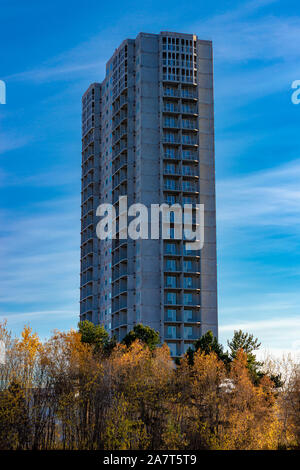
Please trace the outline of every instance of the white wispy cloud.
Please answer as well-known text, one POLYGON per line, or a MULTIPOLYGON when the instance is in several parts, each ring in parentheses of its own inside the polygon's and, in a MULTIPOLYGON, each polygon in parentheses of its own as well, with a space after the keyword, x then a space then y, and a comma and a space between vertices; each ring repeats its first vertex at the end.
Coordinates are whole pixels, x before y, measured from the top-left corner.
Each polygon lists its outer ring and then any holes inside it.
POLYGON ((228 224, 236 226, 251 226, 280 227, 284 228, 292 233, 300 228, 300 188, 299 184, 300 174, 300 160, 295 160, 287 164, 271 169, 264 170, 243 176, 222 180, 217 183, 217 192, 220 196, 218 199, 218 219, 223 225, 228 224))
POLYGON ((36 68, 18 73, 6 76, 4 80, 11 81, 30 81, 39 83, 43 83, 48 81, 57 80, 69 80, 76 77, 77 79, 79 75, 86 75, 87 71, 90 75, 94 71, 102 71, 104 63, 101 61, 97 61, 95 62, 79 64, 66 64, 48 65, 46 64, 36 68))
POLYGON ((64 186, 77 183, 79 187, 80 173, 80 168, 76 170, 72 168, 62 166, 60 167, 55 167, 46 171, 41 173, 19 174, 5 171, 0 169, 0 188, 9 187, 39 187, 44 188, 64 186))
POLYGON ((216 101, 222 100, 231 101, 231 107, 239 106, 256 98, 270 95, 279 91, 288 91, 293 80, 300 76, 300 50, 298 46, 300 35, 300 17, 296 15, 290 16, 282 14, 280 16, 272 13, 272 5, 275 1, 250 1, 226 12, 200 21, 196 21, 189 26, 189 31, 197 32, 199 36, 213 40, 215 64, 215 89, 216 101))
POLYGON ((65 327, 69 325, 74 325, 78 321, 79 299, 79 233, 80 229, 79 214, 79 201, 77 197, 73 199, 60 197, 52 201, 36 202, 31 208, 27 207, 25 214, 20 211, 1 210, 0 215, 0 225, 2 229, 0 236, 0 255, 1 259, 0 276, 0 315, 2 319, 7 317, 9 325, 12 321, 15 327, 20 327, 28 321, 36 328, 42 331, 53 329, 54 325, 65 327))
POLYGON ((220 332, 231 332, 235 330, 256 331, 264 331, 267 329, 271 330, 278 329, 282 331, 282 328, 296 328, 299 334, 300 328, 300 317, 292 317, 288 318, 284 317, 285 318, 273 318, 266 320, 260 320, 243 322, 239 322, 231 324, 221 325, 219 328, 220 332))
POLYGON ((5 133, 0 131, 0 155, 19 148, 23 147, 29 144, 33 139, 31 135, 23 135, 20 133, 22 132, 18 133, 12 131, 6 132, 5 133))
POLYGON ((258 354, 258 358, 263 358, 267 353, 272 354, 278 357, 282 356, 283 354, 292 353, 295 358, 300 354, 300 315, 290 316, 285 316, 283 313, 281 317, 274 317, 266 319, 262 318, 262 319, 242 321, 241 320, 228 324, 223 324, 219 326, 219 333, 220 341, 225 345, 233 336, 234 331, 241 330, 244 332, 248 332, 258 338, 261 343, 261 347, 258 354))

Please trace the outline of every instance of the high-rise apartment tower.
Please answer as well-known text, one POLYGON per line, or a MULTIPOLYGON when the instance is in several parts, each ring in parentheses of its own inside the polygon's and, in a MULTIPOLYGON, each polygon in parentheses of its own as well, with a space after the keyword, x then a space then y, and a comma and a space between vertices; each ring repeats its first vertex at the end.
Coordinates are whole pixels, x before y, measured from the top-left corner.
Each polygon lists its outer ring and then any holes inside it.
POLYGON ((173 356, 181 356, 196 338, 210 329, 217 336, 217 295, 214 137, 213 78, 212 45, 210 41, 200 40, 195 35, 169 32, 157 34, 140 33, 137 38, 124 40, 107 63, 105 79, 100 83, 93 83, 84 94, 82 100, 82 173, 80 318, 102 324, 119 340, 138 323, 149 325, 160 333, 162 342, 167 342, 173 356), (167 240, 97 239, 96 228, 99 218, 95 212, 100 203, 112 203, 117 208, 120 195, 127 195, 129 205, 140 202, 148 207, 152 204, 204 204, 204 246, 201 251, 187 251, 185 240, 167 240))

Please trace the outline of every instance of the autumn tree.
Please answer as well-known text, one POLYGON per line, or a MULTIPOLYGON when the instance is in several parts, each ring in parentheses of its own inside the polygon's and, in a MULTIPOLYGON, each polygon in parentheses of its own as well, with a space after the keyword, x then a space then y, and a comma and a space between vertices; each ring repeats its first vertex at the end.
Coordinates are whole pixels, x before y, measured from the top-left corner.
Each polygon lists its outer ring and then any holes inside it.
POLYGON ((260 348, 261 344, 258 339, 253 337, 255 336, 252 334, 242 332, 242 330, 234 331, 234 333, 232 340, 227 342, 230 351, 229 356, 231 360, 235 359, 240 350, 242 350, 246 353, 247 359, 247 366, 252 375, 254 381, 258 381, 262 376, 260 369, 263 365, 262 362, 257 361, 254 352, 260 348))
POLYGON ((122 343, 113 343, 104 329, 89 322, 80 322, 79 331, 55 332, 43 344, 29 326, 25 326, 19 338, 13 338, 5 323, 0 324, 0 340, 5 341, 6 359, 0 368, 0 449, 54 449, 161 450, 232 449, 245 450, 256 449, 299 448, 300 433, 299 390, 299 365, 291 364, 288 374, 282 374, 284 384, 276 389, 270 377, 280 372, 267 362, 261 370, 253 352, 259 346, 258 341, 246 333, 236 332, 230 344, 230 356, 226 355, 211 331, 199 338, 191 355, 186 354, 176 366, 166 344, 159 345, 159 334, 150 328, 138 324, 122 343), (259 379, 254 381, 253 370, 259 372, 259 379))
POLYGON ((227 353, 224 353, 222 345, 218 342, 217 338, 213 335, 212 331, 209 330, 197 340, 195 342, 192 348, 189 348, 187 352, 187 356, 191 365, 194 359, 194 352, 197 351, 203 352, 205 354, 215 353, 217 357, 221 360, 226 364, 230 361, 227 353))
POLYGON ((139 340, 148 346, 150 350, 152 350, 159 345, 160 341, 159 333, 152 328, 141 324, 137 324, 124 338, 122 342, 127 346, 130 346, 135 340, 139 340))

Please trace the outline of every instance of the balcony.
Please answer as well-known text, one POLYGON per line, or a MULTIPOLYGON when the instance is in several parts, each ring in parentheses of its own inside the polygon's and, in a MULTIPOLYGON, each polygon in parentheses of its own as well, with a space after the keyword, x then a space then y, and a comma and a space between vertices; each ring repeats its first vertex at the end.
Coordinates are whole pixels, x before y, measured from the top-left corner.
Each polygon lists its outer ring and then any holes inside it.
POLYGON ((127 140, 123 141, 122 140, 119 146, 115 147, 112 154, 113 158, 116 158, 120 153, 125 151, 126 149, 127 151, 127 140))
POLYGON ((170 82, 179 82, 180 80, 180 76, 176 74, 163 74, 163 81, 170 82))
POLYGON ((82 231, 84 231, 88 226, 93 224, 93 217, 89 216, 84 218, 83 217, 82 224, 82 231))
POLYGON ((192 83, 196 84, 197 82, 197 78, 192 75, 182 75, 181 77, 181 81, 185 83, 192 83))
POLYGON ((127 126, 121 126, 119 130, 113 134, 112 143, 112 145, 115 145, 120 139, 124 138, 127 134, 127 126))
POLYGON ((180 44, 163 44, 163 50, 165 51, 178 52, 192 54, 193 52, 193 47, 191 46, 184 46, 180 44))
MULTIPOLYGON (((190 250, 186 249, 185 244, 183 250, 183 255, 186 257, 197 257, 197 259, 200 255, 200 251, 198 250, 190 250)), ((193 219, 193 224, 195 224, 194 220, 193 219)))
POLYGON ((198 185, 192 184, 192 182, 188 181, 182 181, 182 191, 187 192, 198 192, 199 190, 198 185))
POLYGON ((168 87, 164 87, 163 94, 166 97, 174 98, 178 98, 180 95, 179 90, 176 88, 168 87))
POLYGON ((168 82, 179 82, 195 84, 197 83, 196 77, 193 76, 193 74, 189 75, 179 75, 179 73, 175 74, 169 74, 165 73, 164 75, 163 73, 163 81, 168 82))
POLYGON ((112 329, 118 328, 124 325, 127 325, 127 313, 125 312, 120 312, 118 313, 113 315, 112 322, 112 329))
POLYGON ((81 256, 82 258, 88 255, 93 253, 93 241, 91 240, 90 242, 81 247, 81 256))
POLYGON ((128 98, 127 95, 120 95, 119 99, 114 103, 113 108, 113 115, 114 115, 120 111, 123 107, 127 106, 128 102, 128 98))
POLYGON ((175 152, 164 152, 164 156, 163 154, 164 159, 177 160, 181 159, 180 158, 180 157, 179 153, 178 153, 174 151, 175 152))
POLYGON ((182 158, 182 160, 194 161, 198 161, 198 153, 193 151, 183 151, 182 158))
POLYGON ((164 335, 166 339, 175 339, 173 340, 180 338, 180 328, 176 326, 166 326, 165 328, 164 335))
POLYGON ((188 293, 184 293, 183 298, 183 305, 186 306, 192 307, 196 307, 200 306, 200 302, 199 295, 188 293))
POLYGON ((112 262, 113 266, 120 263, 124 263, 127 262, 127 250, 125 249, 126 250, 122 250, 122 252, 118 254, 113 253, 115 254, 113 256, 113 260, 112 262))
POLYGON ((164 265, 164 271, 167 272, 181 272, 180 265, 176 263, 176 264, 172 262, 167 262, 170 261, 176 261, 174 260, 168 260, 164 265))
POLYGON ((90 301, 82 301, 80 305, 80 312, 81 314, 84 313, 91 311, 92 311, 93 307, 92 302, 90 301))
POLYGON ((112 280, 113 282, 120 278, 125 277, 128 275, 128 272, 125 264, 124 268, 120 269, 118 268, 114 268, 113 271, 112 276, 112 280))
POLYGON ((120 157, 113 162, 113 174, 117 173, 117 172, 125 166, 127 165, 127 155, 125 154, 121 154, 120 157))
POLYGON ((197 340, 199 337, 199 328, 190 326, 186 326, 188 327, 184 327, 184 339, 187 340, 197 340))
POLYGON ((119 115, 116 116, 113 120, 113 130, 115 130, 121 123, 127 119, 127 112, 123 111, 121 111, 119 115))
POLYGON ((180 322, 181 320, 181 315, 180 310, 171 308, 167 308, 166 310, 165 308, 164 321, 167 322, 173 323, 177 322, 180 322))
POLYGON ((181 305, 180 296, 174 293, 169 293, 165 295, 164 302, 165 305, 181 305))
POLYGON ((95 141, 95 135, 94 131, 92 131, 82 139, 82 148, 85 148, 95 141))
POLYGON ((169 166, 165 166, 163 170, 164 174, 174 176, 181 176, 181 173, 179 168, 169 166))
POLYGON ((118 186, 126 182, 127 180, 127 172, 122 172, 121 174, 117 174, 119 175, 113 177, 113 187, 114 189, 118 186))
POLYGON ((82 204, 89 198, 93 196, 93 186, 89 186, 88 188, 83 190, 82 195, 82 204))
POLYGON ((90 148, 88 148, 88 149, 82 152, 82 162, 85 163, 88 159, 89 161, 90 157, 94 156, 94 147, 90 148))
POLYGON ((84 298, 91 297, 93 294, 92 290, 92 286, 91 284, 87 284, 86 287, 81 288, 81 300, 86 299, 84 298))
POLYGON ((167 181, 165 182, 164 183, 164 190, 173 191, 180 191, 181 189, 180 184, 174 181, 174 182, 167 181))
POLYGON ((114 313, 120 310, 128 309, 127 308, 127 295, 121 295, 118 299, 118 297, 113 300, 112 305, 112 313, 114 313))
POLYGON ((176 144, 176 145, 180 144, 180 142, 179 135, 174 133, 175 134, 164 134, 163 138, 163 142, 167 144, 176 144))
POLYGON ((197 177, 199 176, 197 170, 197 168, 189 166, 182 165, 182 175, 184 176, 197 177))
POLYGON ((186 104, 182 104, 181 109, 182 114, 189 114, 196 115, 197 113, 197 107, 195 106, 191 106, 186 104))
POLYGON ((183 271, 187 273, 198 273, 200 272, 200 268, 199 263, 188 261, 184 261, 183 267, 183 271))
POLYGON ((171 357, 179 357, 180 355, 180 346, 175 341, 174 343, 166 342, 166 343, 170 350, 170 353, 171 357))
POLYGON ((173 103, 164 103, 163 110, 164 112, 169 113, 175 113, 179 114, 180 113, 180 109, 178 105, 172 102, 173 103))
POLYGON ((166 128, 170 128, 170 129, 174 128, 179 129, 179 121, 174 119, 164 119, 163 123, 163 127, 166 128))
POLYGON ((83 176, 82 183, 82 187, 83 189, 87 187, 89 184, 93 183, 94 178, 93 177, 93 171, 92 169, 89 173, 88 172, 84 178, 83 176))
POLYGON ((200 285, 199 278, 192 278, 184 277, 183 281, 183 285, 184 289, 197 290, 201 289, 200 288, 200 285))
POLYGON ((81 284, 82 286, 88 283, 89 282, 93 281, 93 269, 89 270, 84 273, 82 273, 81 278, 81 284))
POLYGON ((181 97, 187 99, 191 99, 196 100, 198 98, 196 90, 189 88, 182 88, 181 93, 181 97))
POLYGON ((127 281, 126 279, 122 279, 118 282, 114 283, 114 285, 112 289, 112 296, 114 297, 126 292, 127 292, 127 281))
POLYGON ((179 279, 176 279, 175 277, 175 281, 171 280, 170 280, 166 278, 165 281, 164 288, 167 289, 179 289, 181 288, 179 283, 179 279))
POLYGON ((90 158, 82 164, 82 176, 84 177, 89 171, 94 169, 94 156, 92 152, 92 158, 90 158))
POLYGON ((183 133, 182 138, 182 145, 189 145, 194 146, 198 145, 198 140, 196 136, 195 137, 191 135, 184 135, 183 133))
POLYGON ((198 308, 198 310, 188 309, 184 309, 183 314, 183 319, 184 323, 195 323, 199 324, 200 322, 200 312, 198 308))
POLYGON ((181 255, 179 247, 174 243, 166 243, 164 247, 164 255, 171 256, 179 256, 181 255))
POLYGON ((186 120, 182 120, 182 128, 188 130, 194 130, 194 131, 198 130, 198 124, 196 120, 189 120, 191 121, 186 120))

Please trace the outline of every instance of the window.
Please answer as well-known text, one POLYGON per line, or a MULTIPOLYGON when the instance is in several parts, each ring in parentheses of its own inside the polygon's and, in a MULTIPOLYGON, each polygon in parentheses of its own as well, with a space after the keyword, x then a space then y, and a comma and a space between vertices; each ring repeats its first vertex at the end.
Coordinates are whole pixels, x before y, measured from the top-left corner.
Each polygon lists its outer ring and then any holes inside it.
POLYGON ((170 158, 174 158, 175 156, 175 149, 168 147, 166 147, 165 150, 165 155, 170 158))
POLYGON ((175 254, 176 252, 176 245, 173 243, 166 243, 165 248, 165 252, 169 254, 175 254))
POLYGON ((193 338, 193 328, 191 327, 184 327, 184 337, 185 339, 189 339, 193 338))
POLYGON ((191 293, 184 293, 184 305, 192 305, 193 303, 193 297, 191 293))
POLYGON ((176 293, 172 292, 168 292, 166 296, 166 302, 169 304, 175 305, 177 302, 177 297, 176 293))
POLYGON ((176 181, 174 179, 166 178, 165 183, 165 187, 168 189, 176 189, 176 181))
POLYGON ((185 353, 187 352, 189 348, 194 349, 192 344, 186 343, 184 343, 184 353, 185 353))
POLYGON ((172 195, 167 195, 166 199, 166 203, 170 205, 174 204, 176 201, 176 196, 172 195))
POLYGON ((166 320, 169 321, 176 321, 177 316, 176 315, 176 310, 174 309, 167 309, 166 314, 166 320))
POLYGON ((185 277, 184 280, 184 287, 187 288, 192 288, 193 286, 193 278, 191 277, 185 277))
POLYGON ((176 260, 167 260, 166 263, 166 269, 170 271, 174 271, 178 270, 175 268, 177 267, 176 264, 176 260))
POLYGON ((176 285, 176 277, 174 276, 167 276, 166 281, 166 286, 169 287, 174 287, 175 289, 176 285))
POLYGON ((185 260, 184 263, 184 271, 192 271, 193 267, 192 261, 190 260, 185 260))
POLYGON ((175 339, 176 337, 176 326, 168 326, 167 329, 167 337, 170 338, 175 339))
POLYGON ((177 354, 177 349, 176 344, 172 343, 167 343, 168 347, 169 347, 171 356, 176 356, 177 354))
POLYGON ((193 319, 193 311, 188 309, 185 309, 184 312, 184 319, 185 323, 187 321, 192 321, 193 319))

